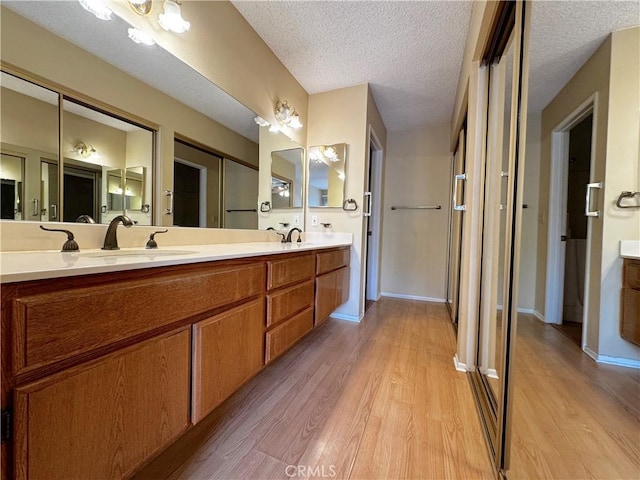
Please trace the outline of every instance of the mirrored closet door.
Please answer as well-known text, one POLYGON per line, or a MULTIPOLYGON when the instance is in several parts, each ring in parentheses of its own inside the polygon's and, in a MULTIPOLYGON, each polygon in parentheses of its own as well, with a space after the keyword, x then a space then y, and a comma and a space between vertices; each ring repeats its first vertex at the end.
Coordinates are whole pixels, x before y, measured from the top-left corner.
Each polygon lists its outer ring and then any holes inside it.
POLYGON ((487 92, 483 195, 481 264, 475 372, 471 373, 472 383, 491 454, 497 470, 503 474, 508 468, 511 406, 511 359, 513 355, 517 317, 517 287, 522 204, 527 84, 527 19, 528 4, 524 2, 502 2, 498 8, 495 24, 484 56, 483 72, 486 77, 487 92))

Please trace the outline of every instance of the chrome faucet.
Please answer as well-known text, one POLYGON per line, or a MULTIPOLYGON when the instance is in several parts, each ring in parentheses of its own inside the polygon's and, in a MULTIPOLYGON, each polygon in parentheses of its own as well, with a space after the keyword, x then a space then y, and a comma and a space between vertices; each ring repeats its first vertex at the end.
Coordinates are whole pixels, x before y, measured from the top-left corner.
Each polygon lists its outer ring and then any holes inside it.
POLYGON ((131 227, 133 224, 132 220, 128 217, 124 215, 117 215, 110 223, 106 233, 104 241, 103 250, 118 250, 117 231, 117 227, 120 222, 127 228, 131 227))
POLYGON ((301 235, 302 231, 299 228, 295 227, 289 231, 287 236, 286 239, 286 243, 291 243, 292 241, 292 234, 295 230, 296 231, 298 232, 298 236, 297 243, 301 243, 301 235))

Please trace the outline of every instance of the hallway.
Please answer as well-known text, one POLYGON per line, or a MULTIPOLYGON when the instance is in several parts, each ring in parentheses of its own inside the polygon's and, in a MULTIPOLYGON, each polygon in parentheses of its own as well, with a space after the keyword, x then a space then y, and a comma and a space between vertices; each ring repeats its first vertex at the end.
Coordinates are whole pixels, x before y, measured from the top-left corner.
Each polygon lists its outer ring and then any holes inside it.
MULTIPOLYGON (((415 479, 419 478, 490 479, 493 475, 467 376, 454 370, 452 358, 455 348, 454 332, 444 305, 383 298, 370 308, 361 324, 332 320, 310 335, 277 362, 266 369, 135 477, 139 479, 258 479, 315 478, 360 479, 415 479), (286 470, 290 464, 307 470, 286 470)), ((516 362, 512 456, 509 478, 637 478, 640 471, 640 406, 640 371, 596 364, 557 330, 527 315, 520 315, 516 362)))

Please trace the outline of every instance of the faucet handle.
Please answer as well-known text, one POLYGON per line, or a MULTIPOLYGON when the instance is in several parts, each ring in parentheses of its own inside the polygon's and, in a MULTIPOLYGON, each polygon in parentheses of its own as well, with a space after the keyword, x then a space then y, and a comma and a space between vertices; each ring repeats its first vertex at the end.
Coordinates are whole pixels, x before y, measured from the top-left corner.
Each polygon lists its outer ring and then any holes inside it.
POLYGON ((157 242, 155 240, 155 236, 156 234, 167 233, 169 229, 164 229, 166 230, 157 231, 150 234, 150 237, 145 247, 147 249, 154 249, 158 248, 157 242))
POLYGON ((71 231, 63 229, 52 229, 46 228, 40 225, 40 229, 47 231, 55 232, 59 232, 66 233, 68 238, 66 242, 64 243, 61 251, 64 252, 79 251, 79 247, 78 243, 74 240, 74 235, 71 231))

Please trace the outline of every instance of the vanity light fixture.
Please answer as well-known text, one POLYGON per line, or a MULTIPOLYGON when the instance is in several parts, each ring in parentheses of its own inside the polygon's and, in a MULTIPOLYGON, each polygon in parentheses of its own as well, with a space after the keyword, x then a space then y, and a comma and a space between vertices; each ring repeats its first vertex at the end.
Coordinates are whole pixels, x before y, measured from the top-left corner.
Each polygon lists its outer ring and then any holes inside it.
POLYGON ((144 16, 148 15, 152 8, 152 0, 128 0, 128 2, 133 11, 139 15, 144 16))
POLYGON ((158 22, 163 29, 169 31, 176 33, 183 33, 189 30, 190 26, 190 23, 184 20, 181 15, 180 4, 177 0, 164 0, 163 7, 165 12, 158 15, 158 22))
POLYGON ((328 164, 338 162, 341 160, 336 151, 334 147, 328 146, 314 146, 309 149, 309 158, 314 161, 318 163, 323 163, 328 164))
POLYGON ((130 27, 128 30, 128 35, 130 39, 136 43, 151 46, 156 43, 152 37, 145 33, 134 27, 130 27))
POLYGON ((92 145, 88 145, 81 141, 78 141, 73 147, 73 151, 84 158, 98 158, 98 154, 96 149, 92 145))
POLYGON ((102 20, 110 20, 111 18, 112 12, 105 4, 102 0, 78 0, 81 6, 86 10, 92 13, 98 18, 102 20))
POLYGON ((270 127, 270 123, 268 122, 263 118, 259 116, 256 116, 254 119, 255 123, 261 127, 270 127))
POLYGON ((281 125, 296 129, 298 129, 302 127, 299 116, 296 111, 294 107, 289 105, 286 100, 282 102, 278 101, 275 108, 275 116, 278 121, 281 125))

